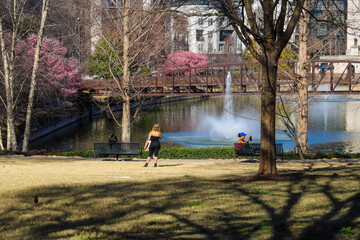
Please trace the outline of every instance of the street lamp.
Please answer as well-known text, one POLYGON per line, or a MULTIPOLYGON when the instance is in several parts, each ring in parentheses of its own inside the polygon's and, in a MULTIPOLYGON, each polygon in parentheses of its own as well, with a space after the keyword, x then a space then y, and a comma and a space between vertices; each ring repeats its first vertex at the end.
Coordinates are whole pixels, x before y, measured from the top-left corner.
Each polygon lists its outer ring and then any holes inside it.
POLYGON ((80 29, 80 18, 77 18, 78 24, 78 62, 80 68, 81 65, 81 44, 80 29))

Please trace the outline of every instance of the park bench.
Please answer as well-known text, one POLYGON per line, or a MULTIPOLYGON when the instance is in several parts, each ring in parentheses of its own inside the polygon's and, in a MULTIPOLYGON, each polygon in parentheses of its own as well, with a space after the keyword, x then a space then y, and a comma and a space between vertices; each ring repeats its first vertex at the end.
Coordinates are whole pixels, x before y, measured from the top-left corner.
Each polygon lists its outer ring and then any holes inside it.
MULTIPOLYGON (((241 144, 239 145, 238 143, 234 143, 235 155, 235 163, 238 156, 260 156, 260 143, 246 143, 239 147, 241 144)), ((275 155, 277 156, 281 156, 282 161, 283 163, 283 147, 282 143, 276 143, 276 148, 275 155)))
POLYGON ((117 160, 120 155, 138 155, 140 159, 142 151, 138 142, 119 142, 117 143, 93 143, 94 147, 94 151, 95 157, 96 158, 101 155, 106 156, 115 155, 117 160))

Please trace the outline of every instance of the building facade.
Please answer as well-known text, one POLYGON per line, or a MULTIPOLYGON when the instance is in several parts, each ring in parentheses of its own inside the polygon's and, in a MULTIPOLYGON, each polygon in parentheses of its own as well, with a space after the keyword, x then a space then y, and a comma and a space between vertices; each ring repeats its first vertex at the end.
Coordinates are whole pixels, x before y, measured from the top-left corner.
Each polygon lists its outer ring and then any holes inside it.
POLYGON ((188 13, 188 17, 174 16, 172 19, 169 28, 172 44, 170 51, 184 50, 211 56, 222 57, 229 60, 240 60, 243 53, 244 46, 243 45, 236 35, 234 31, 225 17, 211 16, 203 16, 212 14, 216 15, 217 11, 209 5, 208 0, 195 0, 175 7, 177 11, 188 13), (182 26, 179 26, 178 18, 184 18, 181 22, 182 26), (179 42, 181 42, 181 48, 179 48, 179 42))
POLYGON ((348 2, 348 7, 347 14, 348 12, 347 25, 347 46, 346 55, 350 55, 355 56, 359 55, 360 25, 360 1, 350 0, 348 2))
POLYGON ((309 10, 310 20, 308 24, 308 44, 311 56, 320 50, 320 55, 334 56, 339 55, 345 55, 347 47, 347 37, 346 33, 347 15, 347 10, 348 0, 339 0, 335 1, 329 0, 325 1, 321 0, 307 0, 307 9, 309 10))

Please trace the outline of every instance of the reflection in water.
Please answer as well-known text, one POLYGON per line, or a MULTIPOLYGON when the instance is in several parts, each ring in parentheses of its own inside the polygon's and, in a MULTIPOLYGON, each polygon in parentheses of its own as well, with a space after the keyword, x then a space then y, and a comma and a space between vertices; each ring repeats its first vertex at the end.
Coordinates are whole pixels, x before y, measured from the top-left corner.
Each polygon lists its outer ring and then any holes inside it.
MULTIPOLYGON (((212 130, 205 123, 204 116, 211 116, 215 119, 220 119, 223 114, 223 109, 225 101, 223 97, 203 98, 199 100, 194 100, 164 104, 153 107, 138 115, 132 124, 131 140, 143 144, 154 123, 160 123, 163 134, 162 146, 167 147, 177 145, 182 145, 190 147, 213 146, 232 146, 237 139, 238 132, 243 131, 254 136, 254 142, 260 142, 260 127, 259 122, 242 118, 234 117, 233 122, 225 124, 230 130, 224 139, 212 138, 210 134, 212 130)), ((353 97, 328 96, 326 97, 317 97, 309 106, 309 138, 310 149, 326 149, 349 152, 360 152, 360 126, 359 117, 360 99, 353 97)), ((54 149, 62 151, 69 150, 92 149, 92 142, 105 142, 110 133, 115 133, 120 140, 121 129, 112 120, 103 118, 88 122, 81 122, 71 126, 38 141, 32 143, 32 148, 54 149)), ((233 100, 234 116, 245 116, 254 119, 260 119, 260 100, 258 96, 235 96, 233 100)), ((276 134, 276 141, 283 142, 285 150, 294 149, 294 143, 279 130, 276 134)), ((286 108, 292 109, 297 103, 293 100, 286 102, 286 108)), ((276 121, 277 128, 284 129, 280 121, 276 121)), ((296 121, 296 113, 291 120, 296 121)))

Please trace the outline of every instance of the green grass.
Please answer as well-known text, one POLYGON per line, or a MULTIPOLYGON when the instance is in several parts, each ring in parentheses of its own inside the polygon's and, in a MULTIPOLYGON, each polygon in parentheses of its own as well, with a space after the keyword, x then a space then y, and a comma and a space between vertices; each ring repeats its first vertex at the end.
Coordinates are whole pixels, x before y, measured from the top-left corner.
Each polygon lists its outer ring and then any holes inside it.
POLYGON ((352 229, 352 227, 342 227, 340 231, 341 234, 344 235, 354 235, 355 233, 352 229))
POLYGON ((196 202, 197 203, 193 203, 189 204, 190 209, 192 207, 200 207, 204 206, 204 203, 196 202))
POLYGON ((360 163, 356 162, 346 163, 286 163, 277 165, 286 173, 283 178, 260 180, 246 178, 256 173, 258 164, 249 163, 183 162, 179 165, 172 165, 160 160, 158 168, 142 168, 142 163, 137 162, 67 161, 17 159, 13 160, 7 158, 1 160, 0 177, 0 236, 4 239, 188 239, 337 239, 360 239, 360 193, 359 189, 360 163), (130 176, 130 179, 114 179, 113 176, 130 176), (36 205, 33 201, 34 194, 38 195, 40 200, 36 205), (299 174, 294 178, 288 178, 292 174, 299 174))
POLYGON ((267 191, 262 188, 253 188, 255 189, 250 189, 249 192, 251 194, 269 194, 272 192, 267 191))

